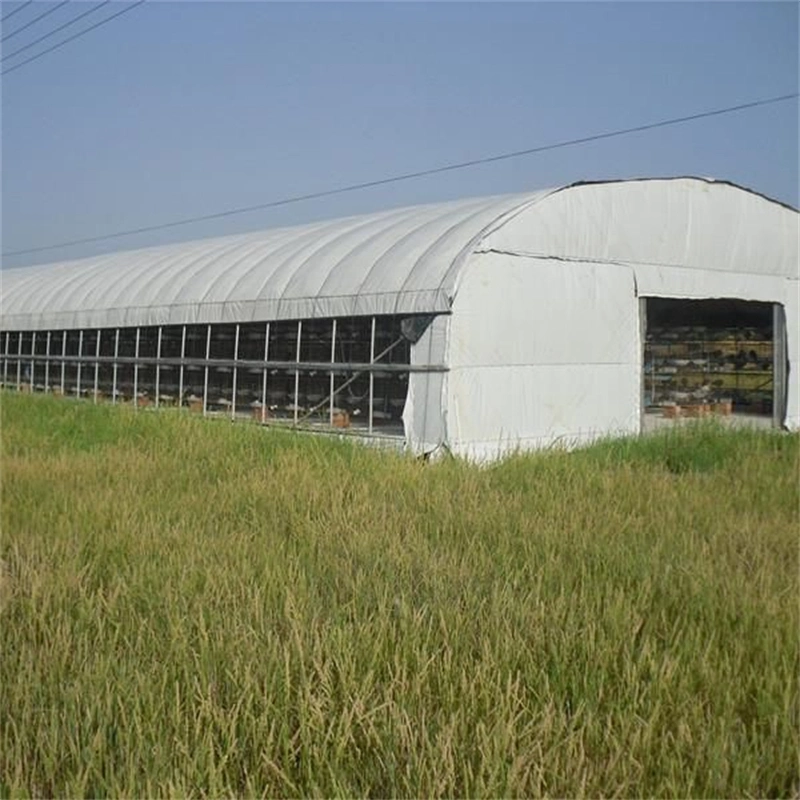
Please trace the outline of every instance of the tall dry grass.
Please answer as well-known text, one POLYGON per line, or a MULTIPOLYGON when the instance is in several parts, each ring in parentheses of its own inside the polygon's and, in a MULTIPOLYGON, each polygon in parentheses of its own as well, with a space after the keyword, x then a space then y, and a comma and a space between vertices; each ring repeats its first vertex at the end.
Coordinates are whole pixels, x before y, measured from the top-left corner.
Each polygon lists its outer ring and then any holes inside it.
POLYGON ((519 456, 482 470, 454 460, 428 464, 352 444, 263 429, 6 393, 2 398, 2 585, 0 589, 0 793, 4 796, 715 796, 790 796, 798 792, 798 436, 724 431, 708 426, 645 439, 608 442, 581 452, 519 456))

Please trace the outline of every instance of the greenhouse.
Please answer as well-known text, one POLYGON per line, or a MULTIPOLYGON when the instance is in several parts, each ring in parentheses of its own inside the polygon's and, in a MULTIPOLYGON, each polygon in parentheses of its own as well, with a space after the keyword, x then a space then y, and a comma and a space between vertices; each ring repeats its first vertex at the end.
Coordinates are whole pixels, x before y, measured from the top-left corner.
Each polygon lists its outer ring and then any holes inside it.
POLYGON ((1 376, 5 388, 58 394, 149 409, 173 407, 210 416, 392 441, 423 455, 443 450, 484 460, 517 449, 580 444, 604 435, 635 433, 688 416, 746 417, 779 427, 800 428, 800 382, 796 379, 800 346, 799 215, 795 209, 730 183, 696 177, 584 183, 533 193, 420 206, 301 226, 102 255, 63 263, 3 270, 0 328, 1 376))

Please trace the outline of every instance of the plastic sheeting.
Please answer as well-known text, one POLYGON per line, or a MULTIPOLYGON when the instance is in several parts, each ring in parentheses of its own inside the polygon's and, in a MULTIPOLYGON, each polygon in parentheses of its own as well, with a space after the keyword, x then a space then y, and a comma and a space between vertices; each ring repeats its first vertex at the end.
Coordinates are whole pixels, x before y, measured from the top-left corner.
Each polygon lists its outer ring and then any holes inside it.
MULTIPOLYGON (((723 298, 778 303, 786 309, 789 374, 785 425, 791 429, 800 429, 800 320, 798 295, 800 216, 796 210, 727 183, 688 178, 584 184, 552 194, 533 207, 525 207, 501 221, 476 242, 473 255, 461 269, 453 311, 454 322, 462 312, 461 288, 469 286, 468 305, 490 311, 497 299, 485 278, 482 298, 475 296, 474 271, 480 272, 483 255, 497 254, 513 260, 557 259, 565 275, 593 262, 601 267, 592 280, 603 297, 608 317, 628 320, 638 314, 636 297, 695 299, 723 298), (615 292, 603 284, 603 267, 610 272, 619 267, 629 268, 635 282, 627 293, 615 292)), ((561 410, 545 425, 539 417, 506 424, 503 436, 528 446, 557 441, 583 441, 601 434, 636 428, 630 416, 634 380, 639 381, 642 368, 640 351, 623 379, 627 390, 617 397, 617 377, 610 376, 594 395, 591 407, 574 413, 568 426, 561 410)), ((576 407, 585 391, 584 382, 592 372, 593 338, 604 333, 583 285, 559 291, 557 283, 543 279, 518 288, 508 285, 503 313, 484 321, 483 337, 496 322, 504 326, 496 339, 510 341, 507 327, 516 294, 546 293, 553 308, 548 313, 571 319, 570 353, 585 353, 585 366, 565 384, 564 401, 571 385, 574 390, 566 408, 576 407)), ((473 369, 473 386, 451 388, 450 401, 456 405, 487 390, 475 384, 477 373, 473 369)), ((534 300, 528 312, 518 310, 517 324, 532 334, 540 329, 534 300)), ((477 435, 461 426, 448 431, 453 449, 460 450, 477 435)), ((558 386, 558 370, 528 380, 525 390, 530 395, 537 380, 558 386)), ((529 353, 519 364, 539 367, 548 362, 540 353, 529 353)), ((458 337, 473 337, 463 325, 458 336, 451 336, 451 362, 458 358, 458 337)), ((548 400, 537 388, 530 402, 540 411, 548 400)), ((522 391, 520 376, 504 392, 522 391)), ((491 281, 512 271, 493 271, 491 281)), ((471 449, 492 451, 491 442, 471 449)), ((485 381, 497 380, 486 373, 485 381)))
MULTIPOLYGON (((409 388, 403 416, 407 444, 410 450, 416 454, 431 453, 444 446, 446 441, 445 420, 444 413, 446 372, 417 372, 409 374, 409 388)), ((447 315, 440 315, 434 319, 417 342, 411 348, 411 365, 433 365, 445 363, 446 339, 450 320, 447 315)))
POLYGON ((633 270, 627 267, 531 258, 494 253, 475 256, 467 265, 453 310, 449 342, 447 441, 452 452, 481 460, 510 451, 560 443, 570 447, 604 434, 638 432, 640 416, 640 336, 633 270))
POLYGON ((727 298, 777 303, 785 308, 789 369, 786 425, 800 428, 800 266, 798 262, 800 214, 794 209, 728 183, 696 178, 675 178, 581 184, 535 193, 406 209, 300 227, 103 256, 63 264, 3 271, 0 327, 4 330, 35 330, 399 314, 439 314, 412 350, 413 364, 443 365, 449 373, 412 373, 404 416, 408 444, 418 453, 444 448, 479 458, 492 457, 513 448, 586 441, 603 434, 639 431, 642 354, 639 314, 639 297, 727 298))
POLYGON ((251 321, 449 312, 456 266, 475 238, 509 211, 541 198, 546 192, 462 201, 404 209, 286 229, 118 253, 42 267, 3 270, 0 327, 5 330, 56 329, 251 321))
MULTIPOLYGON (((727 183, 693 178, 624 181, 578 185, 554 192, 534 208, 522 207, 485 234, 475 249, 507 251, 526 255, 653 266, 665 268, 790 277, 798 278, 798 238, 800 234, 800 217, 796 210, 727 183)), ((690 277, 687 273, 674 275, 680 282, 690 277)))

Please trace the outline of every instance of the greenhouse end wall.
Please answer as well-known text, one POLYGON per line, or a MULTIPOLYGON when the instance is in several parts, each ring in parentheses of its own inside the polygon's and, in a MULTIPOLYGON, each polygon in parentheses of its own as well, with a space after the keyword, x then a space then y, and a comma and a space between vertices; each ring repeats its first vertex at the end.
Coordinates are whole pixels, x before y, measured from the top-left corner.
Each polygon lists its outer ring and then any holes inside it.
POLYGON ((465 269, 453 309, 448 341, 447 418, 448 444, 452 452, 480 460, 495 458, 507 452, 557 445, 574 446, 604 435, 638 433, 640 426, 640 383, 641 345, 634 273, 628 267, 491 253, 473 255, 465 269))

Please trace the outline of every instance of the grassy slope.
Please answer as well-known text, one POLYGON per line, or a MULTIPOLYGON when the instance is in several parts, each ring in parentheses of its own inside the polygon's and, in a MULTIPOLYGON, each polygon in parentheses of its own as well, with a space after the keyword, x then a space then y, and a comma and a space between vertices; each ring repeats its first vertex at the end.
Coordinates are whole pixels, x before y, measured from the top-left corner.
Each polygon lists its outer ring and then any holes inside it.
POLYGON ((0 794, 76 795, 536 795, 785 796, 798 791, 798 436, 722 432, 711 427, 649 439, 605 443, 584 451, 513 458, 481 470, 456 461, 429 464, 344 443, 243 426, 27 396, 2 395, 2 649, 0 653, 0 794))

